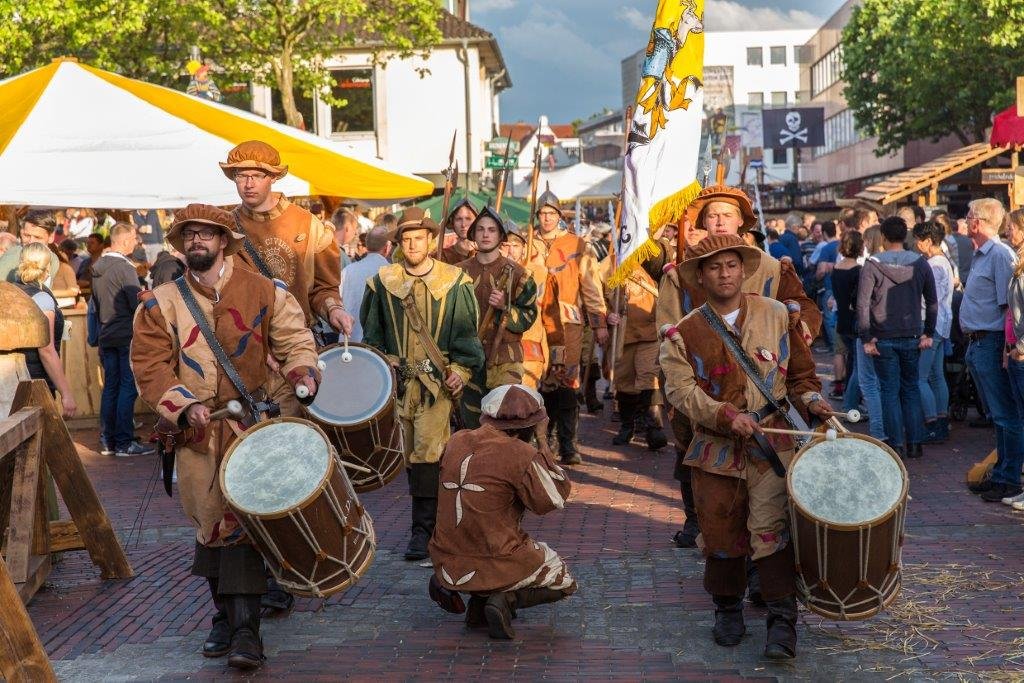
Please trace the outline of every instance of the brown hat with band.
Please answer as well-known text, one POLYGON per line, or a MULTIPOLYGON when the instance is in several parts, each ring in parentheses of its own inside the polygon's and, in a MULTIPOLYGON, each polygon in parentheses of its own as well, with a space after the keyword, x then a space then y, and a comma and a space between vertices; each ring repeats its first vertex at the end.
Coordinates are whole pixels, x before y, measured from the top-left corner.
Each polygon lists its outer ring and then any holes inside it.
POLYGON ((692 287, 700 287, 697 276, 700 265, 703 261, 716 254, 727 251, 733 251, 738 253, 742 259, 744 270, 744 280, 756 272, 760 264, 762 251, 747 244, 742 237, 735 235, 707 236, 696 245, 687 249, 684 261, 678 266, 679 280, 692 287))
POLYGON ((739 211, 743 221, 739 231, 742 233, 757 224, 757 219, 754 213, 750 199, 741 189, 723 185, 712 185, 703 189, 691 204, 688 210, 697 212, 695 227, 704 229, 704 211, 711 203, 720 202, 735 206, 739 211))
POLYGON ((489 425, 501 430, 511 430, 531 427, 543 421, 547 416, 542 396, 535 390, 522 384, 500 385, 481 399, 481 424, 489 425))
POLYGON ((403 232, 408 230, 419 229, 426 229, 430 231, 432 235, 437 236, 440 232, 440 228, 436 222, 430 217, 429 212, 419 207, 410 207, 401 213, 398 217, 393 239, 399 241, 403 232))
POLYGON ((175 218, 166 236, 169 243, 179 252, 186 253, 182 232, 185 226, 189 224, 205 225, 219 228, 229 241, 224 250, 225 257, 234 254, 243 246, 245 236, 234 230, 235 223, 234 216, 229 212, 212 205, 198 204, 191 204, 175 213, 175 218))
POLYGON ((288 173, 288 165, 282 165, 279 152, 272 146, 264 142, 256 140, 251 140, 239 144, 230 151, 226 162, 219 163, 222 170, 229 179, 234 179, 235 173, 241 170, 258 170, 279 179, 288 173))

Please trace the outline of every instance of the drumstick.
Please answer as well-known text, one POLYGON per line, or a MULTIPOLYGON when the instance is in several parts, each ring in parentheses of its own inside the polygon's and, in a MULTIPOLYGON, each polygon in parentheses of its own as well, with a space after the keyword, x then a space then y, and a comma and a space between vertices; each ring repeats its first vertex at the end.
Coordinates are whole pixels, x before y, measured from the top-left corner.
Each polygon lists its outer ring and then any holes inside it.
MULTIPOLYGON (((794 430, 767 428, 761 428, 762 433, 772 434, 818 438, 824 435, 818 432, 809 432, 794 430)), ((837 431, 833 429, 829 429, 825 432, 824 436, 827 441, 835 441, 838 437, 837 431)))
POLYGON ((846 412, 830 411, 827 414, 833 417, 846 419, 848 421, 852 423, 857 423, 861 421, 862 417, 862 413, 856 409, 852 409, 846 412))
POLYGON ((355 470, 355 471, 367 474, 374 474, 373 470, 352 463, 344 460, 342 460, 343 466, 349 469, 355 470))
POLYGON ((210 421, 229 418, 233 417, 238 418, 243 416, 243 410, 239 401, 235 400, 229 400, 225 407, 210 414, 210 421))

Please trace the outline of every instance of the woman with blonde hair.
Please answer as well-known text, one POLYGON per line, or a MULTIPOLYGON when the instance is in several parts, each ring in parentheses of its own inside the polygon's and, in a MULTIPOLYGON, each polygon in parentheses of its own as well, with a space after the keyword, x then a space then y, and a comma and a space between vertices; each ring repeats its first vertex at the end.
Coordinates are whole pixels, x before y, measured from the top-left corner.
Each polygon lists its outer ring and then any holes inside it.
POLYGON ((51 391, 60 391, 63 416, 69 418, 78 411, 58 351, 64 328, 64 318, 51 291, 44 285, 49 275, 51 253, 46 244, 32 243, 23 247, 16 272, 17 278, 15 284, 30 296, 49 322, 50 343, 40 349, 22 349, 31 378, 45 380, 51 391))

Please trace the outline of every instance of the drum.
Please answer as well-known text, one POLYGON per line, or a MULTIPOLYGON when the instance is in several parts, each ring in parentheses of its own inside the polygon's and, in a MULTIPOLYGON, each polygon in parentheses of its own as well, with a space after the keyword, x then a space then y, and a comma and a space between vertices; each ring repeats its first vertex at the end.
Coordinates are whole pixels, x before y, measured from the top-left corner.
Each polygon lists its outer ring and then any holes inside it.
POLYGON ((226 502, 262 554, 280 584, 293 593, 311 597, 327 597, 348 587, 364 574, 374 558, 376 542, 372 521, 360 504, 337 453, 323 432, 311 422, 294 418, 279 418, 260 423, 251 428, 230 447, 220 467, 219 480, 226 502))
POLYGON ((856 620, 872 617, 893 602, 901 587, 901 554, 908 493, 908 478, 906 470, 896 454, 883 443, 870 437, 846 432, 833 441, 817 439, 803 447, 794 457, 787 471, 787 486, 790 497, 791 534, 796 560, 798 594, 808 609, 827 618, 837 620, 856 620))
POLYGON ((396 417, 396 380, 394 372, 386 357, 373 348, 362 344, 351 344, 346 351, 351 355, 343 359, 346 349, 343 345, 336 344, 322 348, 319 356, 322 375, 320 387, 312 403, 305 407, 306 415, 324 431, 345 462, 355 465, 348 470, 356 492, 371 491, 382 487, 394 479, 405 468, 401 423, 396 417))

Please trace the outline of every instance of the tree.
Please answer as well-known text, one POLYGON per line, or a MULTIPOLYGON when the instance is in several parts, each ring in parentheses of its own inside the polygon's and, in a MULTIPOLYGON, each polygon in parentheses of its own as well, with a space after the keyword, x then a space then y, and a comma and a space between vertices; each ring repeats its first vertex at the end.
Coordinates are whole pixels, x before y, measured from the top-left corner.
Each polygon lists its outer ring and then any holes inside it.
POLYGON ((436 0, 131 0, 0 0, 0 73, 10 76, 48 63, 54 57, 71 55, 100 68, 166 85, 178 83, 193 44, 218 66, 220 79, 270 85, 280 90, 287 123, 298 127, 302 119, 295 104, 297 91, 308 97, 315 94, 334 106, 345 106, 345 100, 333 96, 331 74, 324 66, 324 59, 356 44, 368 46, 376 62, 424 53, 441 39, 438 23, 440 9, 436 0))
POLYGON ((1015 77, 1024 74, 1024 11, 1019 0, 866 0, 855 9, 842 37, 845 95, 861 133, 878 137, 877 156, 888 154, 917 139, 935 140, 955 134, 964 144, 984 141, 993 113, 1013 103, 1015 77))

